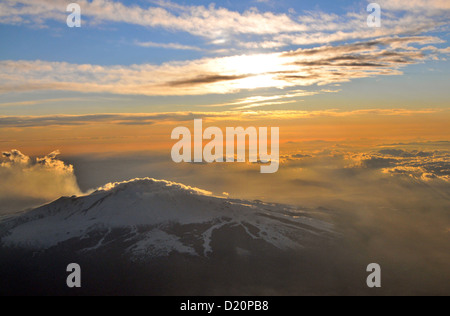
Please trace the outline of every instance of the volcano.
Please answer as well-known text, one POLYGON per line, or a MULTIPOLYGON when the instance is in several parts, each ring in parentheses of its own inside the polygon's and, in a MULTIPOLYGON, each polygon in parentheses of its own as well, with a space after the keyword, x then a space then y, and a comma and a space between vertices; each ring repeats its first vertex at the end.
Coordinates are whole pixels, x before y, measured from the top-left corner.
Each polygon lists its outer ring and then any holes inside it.
POLYGON ((8 288, 21 294, 66 294, 76 290, 78 294, 149 294, 153 295, 268 294, 277 293, 282 283, 285 290, 292 288, 282 280, 289 278, 285 269, 296 271, 305 264, 308 251, 319 248, 334 239, 333 226, 317 217, 318 211, 307 211, 284 205, 230 199, 214 196, 206 191, 176 183, 146 178, 126 182, 109 184, 86 196, 61 198, 54 202, 22 214, 3 219, 0 224, 0 240, 3 289, 8 288), (82 266, 84 284, 81 289, 71 290, 64 287, 66 274, 65 267, 74 261, 82 266))

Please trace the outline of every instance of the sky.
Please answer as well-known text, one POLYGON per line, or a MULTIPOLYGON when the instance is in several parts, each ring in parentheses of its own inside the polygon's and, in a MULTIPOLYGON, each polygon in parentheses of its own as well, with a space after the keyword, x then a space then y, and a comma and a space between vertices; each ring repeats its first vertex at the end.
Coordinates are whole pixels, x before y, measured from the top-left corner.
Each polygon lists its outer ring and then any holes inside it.
POLYGON ((381 8, 381 28, 370 28, 367 24, 367 1, 226 1, 215 4, 207 1, 78 1, 81 8, 81 28, 70 28, 66 25, 68 0, 39 1, 7 0, 0 3, 0 35, 4 43, 0 52, 0 107, 2 115, 33 115, 168 112, 180 111, 307 110, 379 108, 407 108, 417 110, 446 107, 449 96, 447 87, 449 65, 447 58, 450 51, 448 45, 449 4, 444 0, 422 1, 379 1, 381 8))
MULTIPOLYGON (((381 176, 405 175, 428 183, 435 180, 447 186, 450 135, 449 118, 449 31, 450 3, 444 0, 378 0, 381 10, 381 28, 368 26, 368 1, 289 1, 255 0, 210 2, 206 1, 144 1, 83 0, 77 1, 81 9, 81 27, 68 28, 66 7, 70 2, 63 0, 5 0, 0 3, 0 150, 4 153, 0 170, 3 174, 3 198, 17 195, 19 200, 44 202, 63 195, 80 194, 110 181, 124 181, 134 177, 158 175, 165 179, 182 181, 200 186, 216 186, 217 192, 247 193, 253 197, 272 199, 277 197, 248 190, 233 190, 232 181, 223 181, 224 186, 212 181, 196 166, 179 166, 170 161, 171 131, 178 126, 192 127, 194 118, 203 118, 205 126, 275 126, 280 127, 280 149, 283 157, 279 180, 284 182, 294 167, 297 183, 316 190, 324 175, 313 173, 315 166, 329 168, 330 158, 337 169, 374 167, 381 176), (311 168, 297 166, 296 161, 312 160, 311 168), (50 183, 55 182, 44 190, 40 182, 50 183), (396 150, 393 156, 379 151, 396 150)), ((248 164, 242 168, 255 172, 259 167, 248 164)), ((223 165, 224 170, 242 167, 223 165)))

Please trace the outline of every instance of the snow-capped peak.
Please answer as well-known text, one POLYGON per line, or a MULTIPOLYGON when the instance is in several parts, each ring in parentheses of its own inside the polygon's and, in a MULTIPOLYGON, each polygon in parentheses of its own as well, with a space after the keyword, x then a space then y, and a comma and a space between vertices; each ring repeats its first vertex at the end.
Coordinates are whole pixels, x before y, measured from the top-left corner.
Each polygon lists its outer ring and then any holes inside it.
POLYGON ((8 219, 0 223, 0 238, 3 245, 11 247, 22 247, 41 250, 62 246, 66 243, 80 242, 83 246, 79 251, 90 251, 107 247, 119 242, 123 243, 132 257, 141 257, 164 256, 174 251, 191 255, 207 255, 213 251, 211 243, 215 232, 223 228, 239 228, 249 238, 263 241, 274 247, 281 249, 290 249, 302 247, 306 237, 326 235, 330 233, 331 225, 313 218, 301 211, 281 205, 227 199, 213 196, 210 192, 173 182, 146 178, 126 182, 109 184, 88 195, 80 197, 62 198, 50 204, 13 218, 8 219))

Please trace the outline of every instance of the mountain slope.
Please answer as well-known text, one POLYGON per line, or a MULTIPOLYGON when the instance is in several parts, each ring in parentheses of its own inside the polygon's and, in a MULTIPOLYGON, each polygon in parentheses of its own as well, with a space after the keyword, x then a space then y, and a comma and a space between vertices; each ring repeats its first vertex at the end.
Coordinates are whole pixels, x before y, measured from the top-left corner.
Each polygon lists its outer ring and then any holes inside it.
MULTIPOLYGON (((120 245, 124 253, 134 260, 165 256, 175 252, 192 256, 207 256, 213 252, 212 239, 221 230, 236 228, 241 240, 248 238, 262 242, 267 246, 282 250, 302 248, 320 239, 329 237, 331 233, 331 225, 311 217, 305 213, 285 206, 265 203, 233 200, 215 197, 205 191, 166 181, 160 181, 146 178, 122 183, 110 184, 89 195, 81 197, 63 198, 25 214, 5 220, 0 225, 0 242, 4 247, 37 250, 46 250, 67 245, 79 252, 90 252, 120 245)), ((238 253, 245 254, 256 249, 245 249, 244 245, 236 244, 235 248, 238 253)))

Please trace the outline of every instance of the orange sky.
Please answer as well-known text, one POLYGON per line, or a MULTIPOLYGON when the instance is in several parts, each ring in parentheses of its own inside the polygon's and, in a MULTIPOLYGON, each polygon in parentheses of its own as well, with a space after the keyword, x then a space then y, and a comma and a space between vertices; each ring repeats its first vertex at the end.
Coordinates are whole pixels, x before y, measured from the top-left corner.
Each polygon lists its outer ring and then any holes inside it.
MULTIPOLYGON (((225 127, 250 126, 260 127, 270 126, 276 121, 276 127, 280 127, 280 134, 281 152, 296 151, 306 148, 308 142, 316 142, 321 141, 351 144, 357 146, 369 147, 376 144, 402 141, 427 141, 448 140, 450 136, 450 128, 449 124, 450 114, 449 110, 438 110, 419 112, 380 112, 364 111, 343 113, 343 112, 324 113, 320 112, 277 112, 253 114, 234 114, 213 116, 204 119, 204 128, 211 126, 218 126, 225 131, 225 127)), ((71 155, 85 153, 95 153, 141 151, 169 152, 175 142, 170 139, 171 131, 178 126, 185 126, 193 130, 193 117, 177 121, 169 119, 153 124, 133 125, 126 125, 115 122, 108 123, 102 122, 88 122, 79 125, 1 128, 0 150, 4 151, 14 149, 18 149, 29 155, 42 155, 58 149, 65 155, 71 155)))

